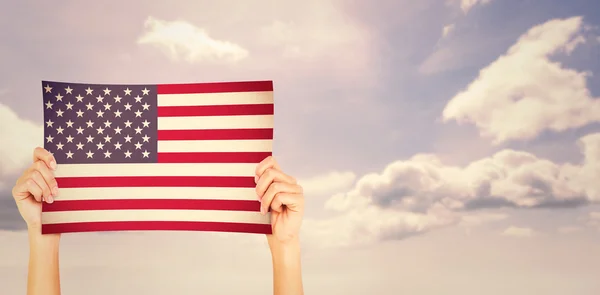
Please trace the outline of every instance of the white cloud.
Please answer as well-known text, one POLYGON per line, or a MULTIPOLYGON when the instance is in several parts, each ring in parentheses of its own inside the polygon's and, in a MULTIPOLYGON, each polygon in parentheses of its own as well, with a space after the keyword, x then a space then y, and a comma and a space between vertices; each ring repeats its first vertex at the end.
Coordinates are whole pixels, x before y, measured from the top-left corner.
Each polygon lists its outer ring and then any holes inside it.
POLYGON ((17 174, 32 161, 34 147, 43 146, 43 127, 27 120, 21 118, 11 109, 7 106, 0 103, 0 138, 2 142, 0 145, 0 189, 6 189, 9 185, 6 181, 8 177, 13 176, 17 174))
POLYGON ((483 5, 487 4, 491 2, 491 0, 461 0, 460 4, 461 10, 462 10, 464 14, 466 14, 473 8, 477 5, 483 5))
POLYGON ((356 178, 356 175, 352 172, 348 171, 344 172, 336 171, 332 171, 322 175, 320 175, 310 178, 298 180, 298 183, 303 187, 305 195, 329 195, 347 189, 352 185, 356 178))
POLYGON ((467 88, 456 95, 449 101, 443 112, 443 121, 455 120, 460 123, 473 123, 479 129, 481 136, 492 139, 496 144, 511 140, 524 140, 533 138, 546 130, 560 132, 568 129, 581 127, 590 123, 600 121, 600 100, 593 98, 586 84, 587 73, 565 68, 560 63, 551 61, 549 57, 560 52, 570 54, 576 46, 585 41, 580 33, 582 25, 582 17, 573 17, 568 19, 555 19, 534 27, 521 37, 506 53, 481 71, 479 75, 467 88))
POLYGON ((567 234, 581 231, 584 230, 580 227, 576 226, 561 226, 557 228, 557 232, 558 232, 562 234, 567 234))
POLYGON ((473 209, 524 208, 556 208, 578 206, 600 202, 600 186, 596 183, 600 176, 600 132, 582 137, 578 142, 585 159, 579 164, 557 164, 529 153, 507 149, 498 152, 492 156, 475 161, 464 167, 444 165, 436 155, 420 154, 407 160, 391 163, 382 172, 365 175, 359 179, 351 190, 332 196, 325 207, 333 212, 328 220, 308 220, 305 234, 327 246, 340 246, 367 243, 379 240, 399 239, 438 228, 457 224, 471 226, 504 219, 505 215, 494 212, 475 215, 473 209))
POLYGON ((455 24, 450 24, 445 26, 444 26, 442 30, 442 37, 447 37, 455 28, 455 24))
POLYGON ((138 40, 138 44, 147 44, 157 47, 174 60, 183 60, 187 62, 223 61, 228 62, 237 62, 248 57, 249 53, 248 50, 239 45, 229 41, 219 40, 209 35, 207 30, 196 26, 188 22, 179 20, 171 21, 162 20, 152 17, 148 17, 144 25, 146 30, 138 40))
POLYGON ((533 236, 535 232, 534 230, 530 228, 522 227, 511 226, 509 227, 503 231, 502 235, 506 236, 519 237, 531 237, 533 236))

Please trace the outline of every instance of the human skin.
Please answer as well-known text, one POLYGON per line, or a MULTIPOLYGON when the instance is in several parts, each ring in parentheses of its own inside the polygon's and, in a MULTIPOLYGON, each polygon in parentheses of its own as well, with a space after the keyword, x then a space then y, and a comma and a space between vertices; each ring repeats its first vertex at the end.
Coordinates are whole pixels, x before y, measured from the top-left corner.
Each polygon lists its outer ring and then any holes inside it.
MULTIPOLYGON (((302 187, 297 183, 296 179, 284 173, 273 157, 268 157, 256 166, 255 177, 257 198, 261 205, 261 214, 265 214, 270 210, 271 214, 272 234, 266 236, 271 254, 273 270, 273 295, 303 295, 303 287, 301 269, 301 253, 299 236, 304 210, 304 199, 302 187)), ((60 200, 58 187, 54 176, 54 172, 57 166, 55 159, 47 150, 39 147, 34 150, 33 157, 33 163, 21 175, 13 188, 12 193, 20 213, 27 225, 29 240, 29 258, 27 288, 27 295, 57 295, 61 294, 59 266, 59 256, 60 234, 41 234, 41 222, 42 202, 52 203, 56 199, 60 200)))

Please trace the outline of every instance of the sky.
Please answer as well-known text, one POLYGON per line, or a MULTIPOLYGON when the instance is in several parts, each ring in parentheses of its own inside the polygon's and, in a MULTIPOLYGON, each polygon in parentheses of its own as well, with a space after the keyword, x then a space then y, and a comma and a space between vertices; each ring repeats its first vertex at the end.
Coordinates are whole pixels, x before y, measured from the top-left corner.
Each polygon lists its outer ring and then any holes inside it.
MULTIPOLYGON (((275 131, 274 154, 285 172, 299 179, 304 188, 307 206, 302 231, 305 294, 505 294, 588 295, 600 293, 600 58, 600 3, 592 0, 454 0, 296 1, 119 1, 3 2, 0 16, 0 284, 8 294, 25 293, 28 249, 25 227, 11 196, 12 185, 31 160, 32 149, 43 144, 41 80, 99 83, 177 83, 273 79, 275 98, 275 131)), ((61 243, 61 275, 64 294, 198 294, 268 294, 271 289, 271 261, 264 236, 199 232, 116 232, 104 233, 64 234, 61 243)))

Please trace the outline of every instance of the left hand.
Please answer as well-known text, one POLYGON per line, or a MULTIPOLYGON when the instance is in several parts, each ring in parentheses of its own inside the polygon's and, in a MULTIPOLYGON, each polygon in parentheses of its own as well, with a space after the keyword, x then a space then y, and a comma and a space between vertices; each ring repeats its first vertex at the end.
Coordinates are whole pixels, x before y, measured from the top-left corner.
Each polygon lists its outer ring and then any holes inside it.
POLYGON ((273 236, 280 242, 284 243, 298 238, 304 211, 304 203, 303 188, 297 184, 296 179, 282 172, 274 158, 271 156, 263 160, 257 167, 255 172, 256 190, 258 199, 261 203, 261 214, 266 214, 271 208, 271 221, 273 236))

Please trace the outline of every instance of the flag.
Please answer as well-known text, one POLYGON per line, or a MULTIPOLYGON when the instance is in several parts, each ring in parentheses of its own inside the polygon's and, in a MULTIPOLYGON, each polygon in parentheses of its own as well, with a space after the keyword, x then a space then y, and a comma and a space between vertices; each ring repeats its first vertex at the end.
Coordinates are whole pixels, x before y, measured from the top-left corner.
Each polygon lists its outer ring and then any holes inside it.
POLYGON ((42 203, 42 233, 138 230, 171 230, 216 231, 271 234, 270 214, 261 215, 256 193, 254 177, 257 164, 272 153, 274 103, 272 81, 222 82, 216 83, 138 85, 123 85, 91 84, 42 81, 44 120, 44 147, 53 154, 58 164, 55 174, 59 189, 59 195, 52 204, 42 203))

